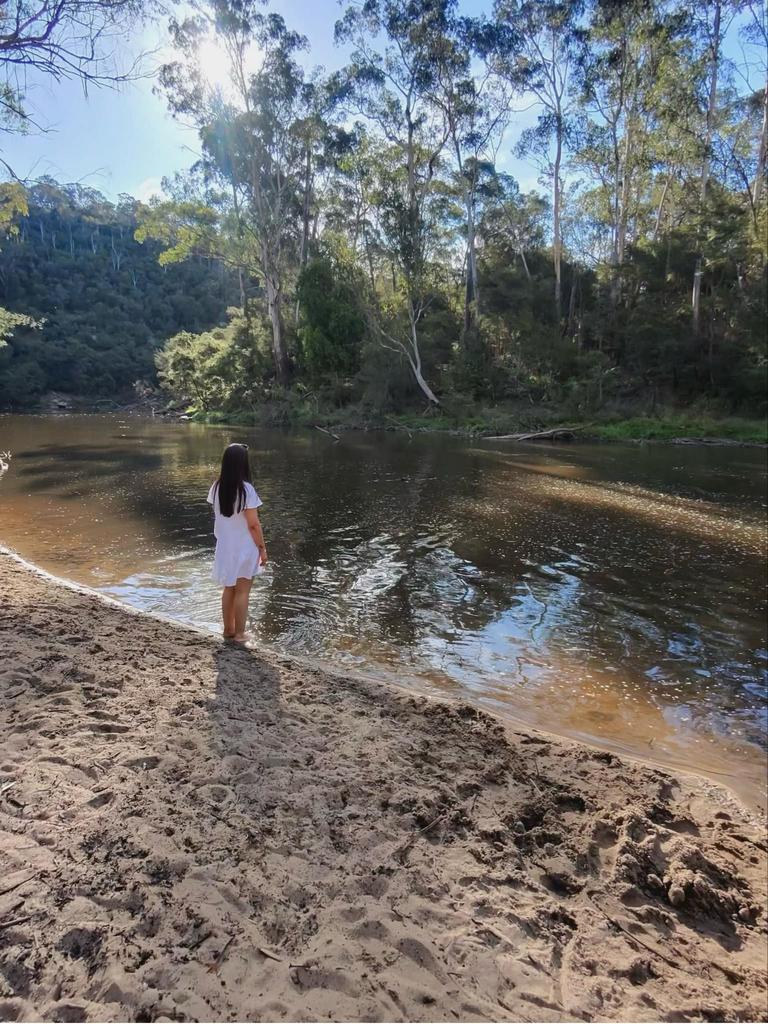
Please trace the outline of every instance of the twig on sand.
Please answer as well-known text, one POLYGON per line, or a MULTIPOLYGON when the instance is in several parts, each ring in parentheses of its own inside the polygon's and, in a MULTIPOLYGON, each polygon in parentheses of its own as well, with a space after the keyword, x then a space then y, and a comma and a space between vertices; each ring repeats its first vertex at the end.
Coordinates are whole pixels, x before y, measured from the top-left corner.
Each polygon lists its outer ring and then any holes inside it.
MULTIPOLYGON (((282 962, 282 957, 265 947, 257 947, 258 951, 264 956, 269 959, 273 960, 277 962, 282 962)), ((301 965, 290 965, 293 966, 303 966, 301 965)))
POLYGON ((201 932, 195 940, 189 944, 188 948, 190 951, 198 949, 204 942, 214 934, 213 930, 209 928, 209 930, 201 932))
POLYGON ((587 896, 592 904, 596 907, 608 922, 630 938, 634 942, 646 949, 667 964, 676 970, 680 970, 691 975, 696 975, 696 972, 687 969, 681 966, 679 960, 674 960, 666 956, 653 946, 645 942, 610 915, 598 904, 594 897, 594 893, 588 891, 587 896))
POLYGON ((12 874, 7 877, 4 883, 0 884, 0 895, 4 895, 7 893, 33 879, 37 876, 38 872, 23 873, 23 870, 12 874), (18 877, 20 875, 23 877, 18 877))
POLYGON ((395 849, 394 855, 402 857, 413 845, 418 837, 429 830, 448 815, 448 811, 444 811, 425 826, 412 834, 407 840, 395 849))
POLYGON ((214 963, 208 968, 209 972, 217 973, 224 959, 226 953, 229 947, 234 941, 234 936, 231 935, 219 953, 214 963))
POLYGON ((31 915, 28 915, 20 917, 4 922, 0 922, 0 930, 2 930, 25 923, 33 919, 31 915))
POLYGON ((420 835, 429 830, 436 824, 444 818, 445 818, 448 812, 443 812, 437 817, 427 825, 413 834, 411 841, 420 835))
POLYGON ((26 898, 22 897, 4 908, 4 913, 9 914, 13 913, 20 909, 24 904, 26 902, 26 898))

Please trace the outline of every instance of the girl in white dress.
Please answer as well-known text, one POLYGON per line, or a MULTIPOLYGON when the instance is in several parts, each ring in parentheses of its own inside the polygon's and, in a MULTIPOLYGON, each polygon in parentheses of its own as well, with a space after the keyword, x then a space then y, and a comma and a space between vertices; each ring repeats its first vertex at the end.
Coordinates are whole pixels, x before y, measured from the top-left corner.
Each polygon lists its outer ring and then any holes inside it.
POLYGON ((262 502, 251 482, 247 445, 232 443, 225 449, 222 459, 220 477, 210 488, 207 500, 213 507, 215 515, 214 532, 216 543, 213 577, 223 587, 222 600, 223 637, 244 643, 249 596, 253 577, 262 572, 267 562, 267 552, 257 509, 261 506, 262 502))

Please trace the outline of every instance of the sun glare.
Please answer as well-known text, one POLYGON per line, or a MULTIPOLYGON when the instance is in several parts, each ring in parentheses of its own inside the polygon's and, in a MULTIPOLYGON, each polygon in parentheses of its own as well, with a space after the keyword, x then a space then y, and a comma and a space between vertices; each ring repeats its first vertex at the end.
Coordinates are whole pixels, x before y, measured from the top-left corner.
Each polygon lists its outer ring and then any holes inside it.
POLYGON ((200 45, 198 51, 200 67, 202 74, 209 86, 213 88, 219 88, 225 91, 231 87, 230 63, 228 55, 225 49, 213 35, 206 38, 200 45))

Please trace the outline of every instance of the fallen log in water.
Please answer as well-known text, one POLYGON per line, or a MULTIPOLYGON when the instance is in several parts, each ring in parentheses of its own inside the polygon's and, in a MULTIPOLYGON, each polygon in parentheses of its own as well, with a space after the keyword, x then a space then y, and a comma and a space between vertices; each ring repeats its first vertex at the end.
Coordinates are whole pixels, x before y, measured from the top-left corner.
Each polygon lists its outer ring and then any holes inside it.
POLYGON ((575 439, 575 431, 570 428, 557 427, 534 432, 520 433, 492 436, 485 439, 490 440, 535 441, 539 440, 562 441, 571 441, 575 439))
POLYGON ((708 445, 732 447, 757 447, 764 446, 764 442, 752 441, 747 441, 725 438, 708 438, 686 437, 671 438, 668 443, 674 445, 708 445))

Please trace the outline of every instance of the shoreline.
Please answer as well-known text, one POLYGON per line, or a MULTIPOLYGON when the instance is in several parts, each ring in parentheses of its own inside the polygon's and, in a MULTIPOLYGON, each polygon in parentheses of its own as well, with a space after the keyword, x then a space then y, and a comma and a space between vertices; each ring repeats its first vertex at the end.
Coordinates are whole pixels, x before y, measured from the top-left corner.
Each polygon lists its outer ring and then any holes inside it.
POLYGON ((203 631, 133 609, 0 552, 0 723, 3 757, 0 767, 0 1008, 2 1019, 195 1020, 554 1020, 762 1019, 766 1000, 766 844, 760 821, 721 786, 700 777, 680 775, 517 725, 470 707, 269 654, 233 648, 203 631))
MULTIPOLYGON (((606 752, 643 767, 682 774, 692 781, 713 783, 725 791, 749 813, 762 819, 768 812, 768 781, 762 784, 744 778, 736 771, 730 775, 700 762, 691 766, 666 758, 655 757, 628 749, 618 741, 602 740, 598 737, 591 738, 545 729, 540 725, 510 711, 479 708, 464 697, 415 691, 413 686, 370 673, 344 667, 344 675, 367 685, 384 687, 406 697, 413 696, 453 706, 469 706, 497 720, 506 727, 529 731, 557 742, 574 743, 592 750, 606 752)), ((217 642, 221 641, 219 634, 203 627, 176 619, 158 612, 148 612, 104 593, 93 587, 58 575, 24 557, 21 553, 0 542, 0 561, 7 557, 55 586, 60 586, 134 615, 163 623, 174 629, 187 630, 217 642)), ((333 665, 327 661, 305 655, 290 654, 268 647, 267 652, 271 657, 286 658, 296 667, 307 671, 333 673, 333 665)), ((752 744, 758 754, 763 755, 762 749, 752 744)), ((727 752, 727 743, 723 741, 723 753, 727 752)))
MULTIPOLYGON (((346 433, 396 433, 433 435, 518 444, 617 444, 667 446, 751 448, 768 449, 768 442, 735 437, 686 435, 666 437, 619 436, 611 432, 611 427, 633 422, 636 416, 599 426, 593 423, 549 423, 541 428, 541 432, 555 430, 573 434, 572 438, 515 438, 511 432, 507 434, 498 433, 496 427, 464 427, 457 425, 432 425, 422 422, 412 425, 405 422, 396 422, 397 416, 376 420, 359 419, 348 422, 334 422, 332 417, 319 417, 317 422, 298 418, 289 422, 260 422, 257 417, 235 414, 228 419, 218 413, 202 416, 167 411, 156 411, 154 406, 117 405, 112 408, 83 407, 0 411, 0 415, 55 416, 128 416, 144 419, 158 419, 173 423, 190 423, 219 428, 274 429, 290 431, 320 431, 337 441, 346 433)), ((527 429, 518 423, 515 429, 521 431, 527 429)), ((528 432, 536 434, 537 427, 528 432)))

